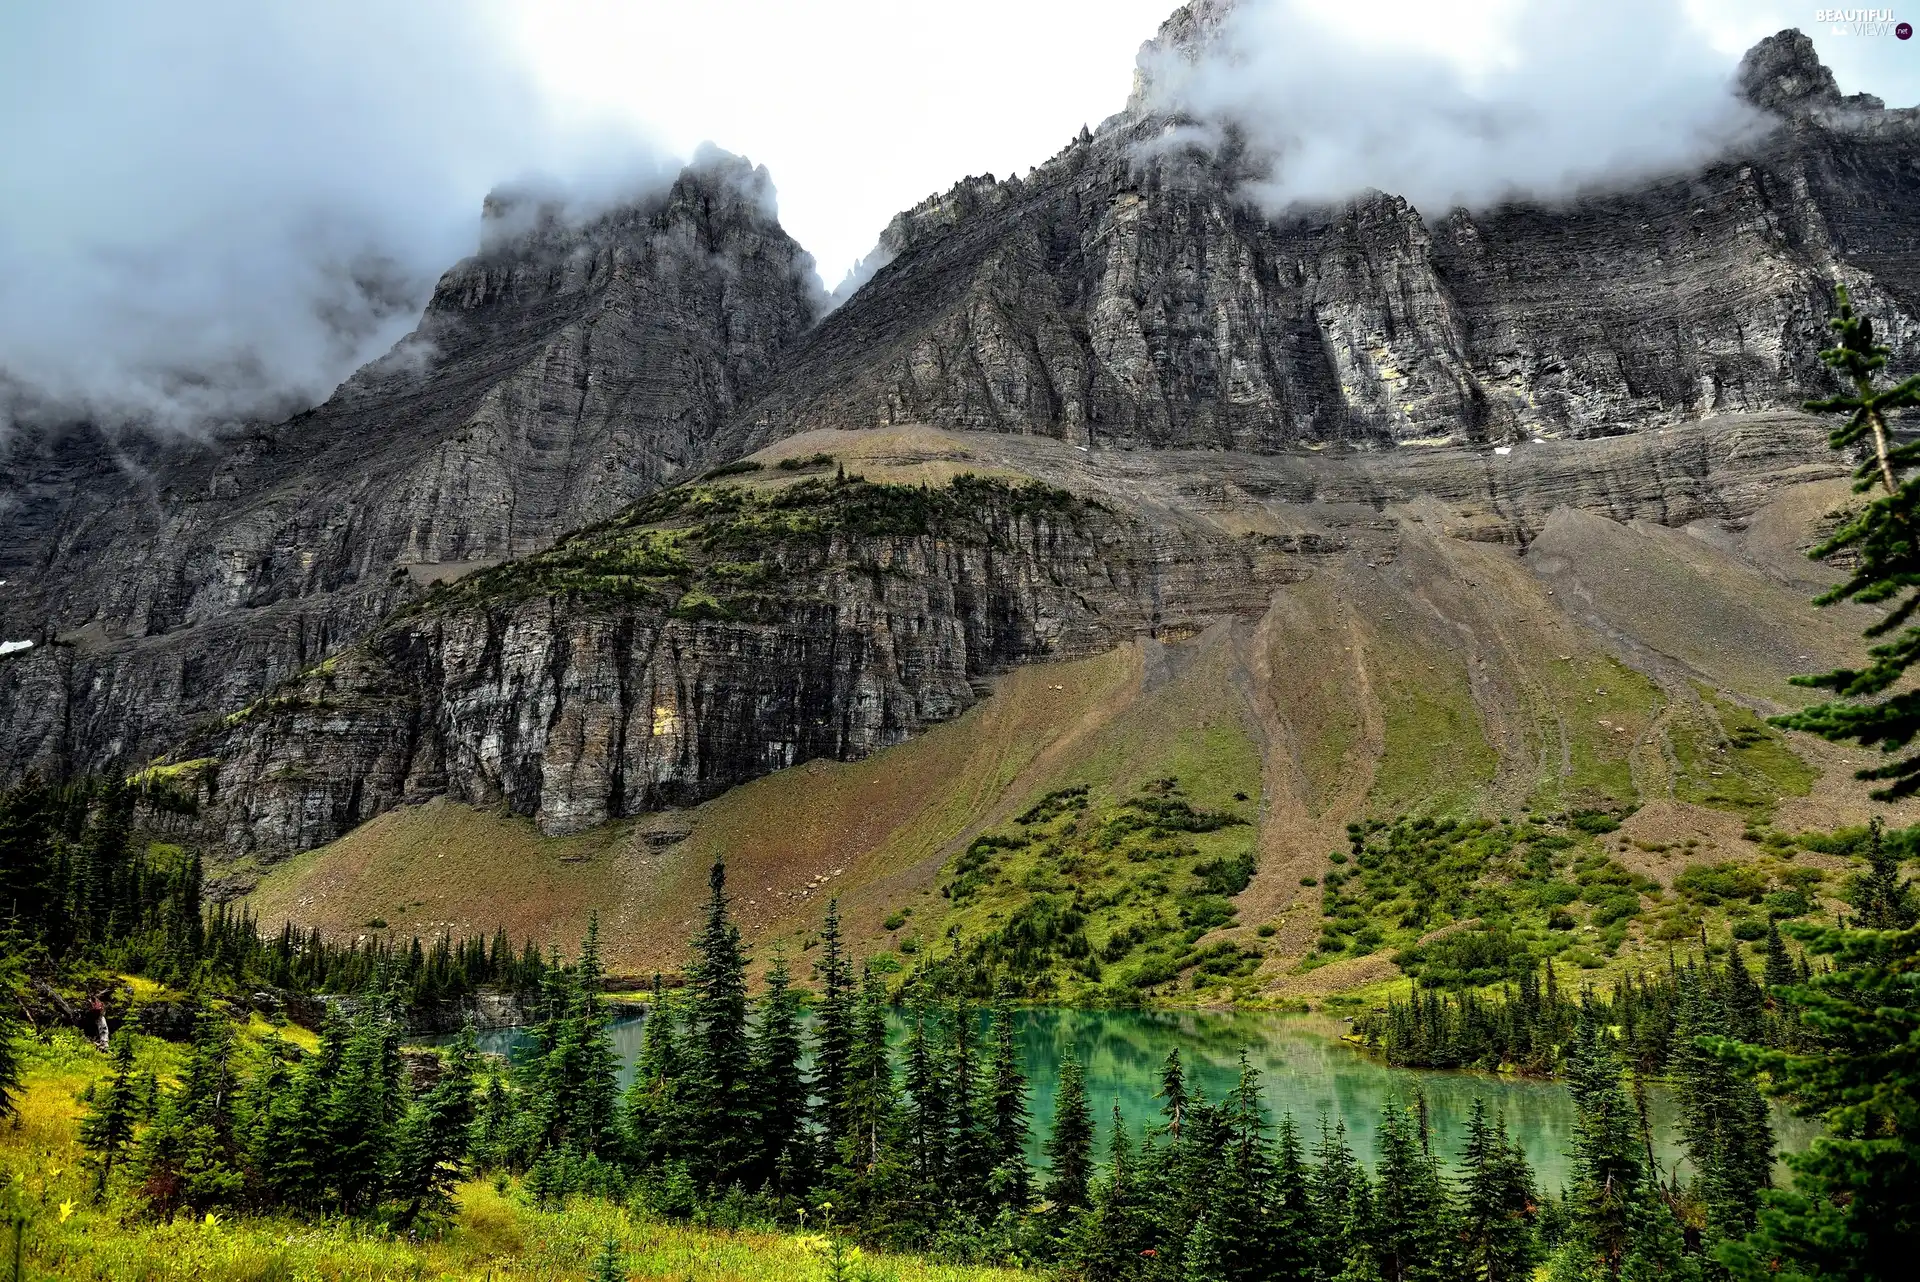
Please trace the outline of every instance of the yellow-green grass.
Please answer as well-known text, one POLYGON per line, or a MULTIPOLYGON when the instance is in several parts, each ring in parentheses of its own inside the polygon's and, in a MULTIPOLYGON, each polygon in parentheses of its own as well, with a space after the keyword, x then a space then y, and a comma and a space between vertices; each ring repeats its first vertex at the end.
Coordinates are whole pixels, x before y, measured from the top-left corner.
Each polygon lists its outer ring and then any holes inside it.
POLYGON ((618 922, 633 859, 630 825, 614 824, 572 837, 545 837, 527 819, 439 800, 417 807, 402 807, 372 819, 333 843, 298 855, 272 868, 247 899, 247 906, 269 933, 287 919, 343 939, 380 934, 459 935, 506 929, 517 947, 524 939, 572 944, 582 937, 590 912, 618 922))
POLYGON ((1816 779, 1815 773, 1793 750, 1786 737, 1749 710, 1701 686, 1698 706, 1678 705, 1666 728, 1675 763, 1674 794, 1677 799, 1737 813, 1756 820, 1768 819, 1782 798, 1807 795, 1816 779))
MULTIPOLYGON (((478 1179, 459 1186, 455 1219, 439 1237, 410 1243, 362 1223, 242 1215, 163 1222, 144 1217, 125 1177, 117 1175, 106 1199, 96 1203, 77 1137, 82 1092, 106 1073, 106 1058, 73 1036, 64 1034, 29 1055, 20 1127, 0 1126, 0 1184, 14 1182, 32 1216, 25 1237, 26 1278, 126 1282, 249 1282, 266 1279, 360 1282, 367 1279, 490 1279, 500 1282, 583 1279, 608 1240, 616 1240, 629 1276, 644 1279, 723 1279, 740 1282, 817 1282, 825 1273, 819 1237, 807 1234, 704 1229, 652 1220, 601 1199, 574 1198, 562 1210, 535 1211, 511 1184, 505 1193, 478 1179)), ((875 1254, 857 1264, 898 1282, 1014 1282, 1015 1271, 939 1264, 920 1257, 875 1254)), ((141 1058, 163 1066, 179 1058, 178 1049, 143 1038, 141 1058)))
MULTIPOLYGON (((1178 922, 1177 894, 1189 884, 1194 865, 1250 855, 1258 843, 1263 760, 1239 671, 1240 656, 1229 629, 1222 627, 1151 655, 1152 688, 1139 693, 1106 722, 1071 744, 1002 798, 986 835, 997 838, 1035 837, 1032 843, 998 853, 990 884, 961 904, 930 891, 893 905, 894 943, 919 961, 965 952, 1042 896, 1070 896, 1078 890, 1104 903, 1093 910, 1086 930, 1093 948, 1102 949, 1114 935, 1155 919, 1178 922), (1178 798, 1198 810, 1226 813, 1248 821, 1205 833, 1176 833, 1171 841, 1144 841, 1144 846, 1182 847, 1186 853, 1141 861, 1129 857, 1142 838, 1101 849, 1092 843, 1095 830, 1129 800, 1167 780, 1177 780, 1178 798), (1049 792, 1076 787, 1087 788, 1086 811, 1037 826, 1018 824, 1017 817, 1049 792), (1164 882, 1163 894, 1149 898, 1130 888, 1143 876, 1164 882)), ((1091 996, 1102 984, 1062 965, 1051 968, 1059 996, 1091 996)), ((1137 946, 1103 964, 1119 977, 1137 965, 1146 949, 1137 946)))
POLYGON ((1467 810, 1483 795, 1497 773, 1498 756, 1485 735, 1484 723, 1459 654, 1438 648, 1416 633, 1391 634, 1381 631, 1370 640, 1371 686, 1380 707, 1383 728, 1382 745, 1365 811, 1373 816, 1411 812, 1441 814, 1467 810))

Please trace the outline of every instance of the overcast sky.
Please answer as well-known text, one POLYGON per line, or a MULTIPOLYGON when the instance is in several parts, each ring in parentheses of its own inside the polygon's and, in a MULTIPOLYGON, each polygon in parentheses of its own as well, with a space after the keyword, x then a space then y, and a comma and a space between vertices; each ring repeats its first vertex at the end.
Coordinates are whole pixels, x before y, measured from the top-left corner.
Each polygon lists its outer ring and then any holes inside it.
MULTIPOLYGON (((643 186, 707 139, 769 167, 785 227, 813 253, 829 288, 865 252, 892 214, 968 174, 1025 172, 1124 103, 1137 49, 1171 8, 1171 0, 456 0, 167 0, 98 0, 84 4, 0 3, 0 368, 39 396, 98 416, 183 426, 283 412, 314 400, 409 328, 435 275, 475 246, 480 198, 494 185, 538 175, 602 187, 643 186)), ((1535 66, 1543 13, 1565 26, 1558 55, 1578 46, 1600 0, 1384 0, 1360 5, 1266 0, 1280 11, 1263 29, 1287 48, 1276 69, 1353 58, 1353 92, 1405 93, 1404 68, 1469 97, 1480 83, 1551 97, 1561 76, 1535 66)), ((1646 76, 1720 77, 1756 38, 1792 24, 1810 31, 1845 89, 1877 92, 1894 105, 1920 104, 1920 41, 1864 40, 1813 27, 1814 7, 1760 0, 1633 0, 1638 19, 1610 22, 1602 72, 1632 81, 1645 52, 1686 50, 1685 58, 1645 56, 1646 76)), ((1643 111, 1621 146, 1654 136, 1643 111)), ((1238 107, 1290 99, 1238 92, 1238 107)), ((1604 101, 1605 74, 1582 90, 1604 101)))

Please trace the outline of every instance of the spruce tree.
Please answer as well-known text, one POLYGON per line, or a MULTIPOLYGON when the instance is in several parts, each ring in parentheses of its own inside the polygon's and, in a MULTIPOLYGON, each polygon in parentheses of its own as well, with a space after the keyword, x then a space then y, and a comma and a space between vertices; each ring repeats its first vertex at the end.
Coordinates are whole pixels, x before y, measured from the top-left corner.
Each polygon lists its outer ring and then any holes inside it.
POLYGON ((286 1086, 268 1101, 266 1117, 255 1129, 250 1164, 260 1177, 262 1201, 306 1212, 319 1208, 326 1198, 334 1163, 329 1113, 330 1076, 338 1071, 348 1034, 344 1021, 334 1016, 324 1023, 320 1048, 294 1070, 286 1086))
POLYGON ((754 1132, 757 1149, 749 1181, 750 1187, 770 1182, 783 1189, 802 1187, 810 1166, 805 1153, 805 1126, 808 1092, 801 1071, 801 1013, 785 958, 777 956, 769 971, 752 1040, 752 1098, 758 1111, 754 1132))
POLYGON ((1112 1112, 1112 1129, 1106 1170, 1096 1182, 1091 1193, 1092 1205, 1068 1258, 1088 1282, 1122 1282, 1138 1273, 1142 1250, 1150 1249, 1147 1217, 1128 1128, 1116 1100, 1112 1112))
POLYGON ((1371 1245, 1380 1276, 1387 1282, 1450 1282, 1461 1274, 1453 1249, 1457 1240, 1447 1191, 1410 1108, 1388 1106, 1376 1136, 1376 1212, 1371 1245))
POLYGON ((570 1090, 567 1131, 570 1148, 585 1154, 607 1154, 618 1148, 618 1059, 611 1036, 609 1011, 603 995, 604 971, 600 956, 598 912, 591 913, 582 946, 570 1020, 572 1024, 570 1044, 577 1048, 570 1090))
POLYGON ((1274 1145, 1270 1239, 1273 1244, 1274 1271, 1287 1278, 1310 1279, 1317 1261, 1317 1246, 1320 1230, 1297 1126, 1291 1114, 1285 1114, 1277 1127, 1274 1145))
POLYGON ((1315 1241, 1315 1255, 1309 1275, 1317 1282, 1336 1282, 1355 1253, 1362 1250, 1370 1227, 1365 1209, 1367 1202, 1367 1176, 1348 1143, 1343 1121, 1330 1128, 1323 1115, 1309 1185, 1314 1221, 1318 1230, 1315 1241))
POLYGON ((179 1088, 165 1098, 158 1118, 142 1146, 144 1185, 149 1202, 168 1217, 183 1206, 198 1214, 229 1206, 243 1190, 243 1176, 235 1162, 233 1101, 232 1032, 225 1014, 209 1004, 196 1019, 194 1038, 179 1088))
POLYGON ((1645 1174, 1638 1151, 1642 1148, 1635 1115, 1622 1083, 1621 1068, 1610 1039, 1591 1003, 1583 1004, 1566 1057, 1566 1081, 1575 1106, 1573 1218, 1580 1244, 1606 1277, 1618 1278, 1634 1237, 1635 1206, 1645 1174))
POLYGON ((113 1039, 111 1075, 97 1087, 79 1130, 80 1143, 88 1153, 95 1172, 94 1194, 96 1201, 106 1193, 115 1165, 131 1145, 141 1104, 134 1063, 134 1036, 130 1029, 124 1029, 113 1039))
POLYGON ((1724 1012, 1727 1023, 1725 1031, 1739 1041, 1760 1041, 1764 1022, 1765 996, 1754 980, 1742 956, 1739 944, 1736 940, 1730 942, 1727 966, 1723 976, 1724 1012))
POLYGON ((1765 943, 1763 981, 1770 1000, 1774 998, 1774 991, 1796 982, 1796 971, 1779 929, 1779 920, 1770 916, 1765 943))
POLYGON ((1795 1175, 1790 1188, 1764 1192, 1756 1230, 1742 1242, 1722 1244, 1716 1257, 1742 1279, 1880 1280, 1909 1276, 1920 1255, 1920 1060, 1916 1060, 1916 1029, 1920 1027, 1920 926, 1899 931, 1863 931, 1795 924, 1787 928, 1817 956, 1832 958, 1832 966, 1781 992, 1817 1044, 1805 1050, 1714 1042, 1715 1049, 1765 1077, 1768 1091, 1792 1100, 1798 1111, 1823 1119, 1829 1132, 1806 1150, 1784 1158, 1795 1175))
POLYGON ((869 967, 864 971, 860 998, 855 1014, 844 1097, 843 1142, 849 1155, 845 1164, 857 1172, 871 1172, 880 1162, 883 1147, 892 1131, 897 1102, 886 1032, 887 1001, 880 976, 869 967))
POLYGON ((1710 1249, 1719 1242, 1741 1238, 1753 1228, 1760 1190, 1770 1182, 1774 1145, 1765 1103, 1751 1082, 1739 1077, 1707 1041, 1719 1031, 1740 1022, 1728 1018, 1718 994, 1708 984, 1688 983, 1681 994, 1681 1016, 1669 1065, 1680 1104, 1680 1137, 1696 1174, 1696 1194, 1706 1213, 1704 1238, 1710 1249))
POLYGON ((1266 1125, 1259 1094, 1258 1074, 1242 1054, 1238 1081, 1221 1115, 1225 1131, 1225 1149, 1214 1156, 1216 1169, 1199 1216, 1188 1232, 1183 1258, 1187 1277, 1199 1282, 1259 1282, 1271 1268, 1285 1276, 1302 1262, 1292 1257, 1300 1243, 1282 1243, 1276 1231, 1282 1226, 1273 1215, 1275 1169, 1265 1135, 1266 1125))
POLYGON ((1030 1199, 1030 1173, 1025 1156, 1030 1130, 1026 1080, 1018 1060, 1013 1011, 1003 996, 994 1007, 991 1027, 992 1049, 981 1107, 980 1126, 984 1134, 991 1192, 999 1206, 1023 1212, 1030 1199))
POLYGON ((991 1204, 991 1165, 988 1135, 981 1112, 982 1090, 976 1032, 978 1023, 976 1009, 963 999, 955 1002, 946 1012, 947 1038, 944 1061, 950 1129, 947 1160, 948 1200, 957 1208, 977 1216, 986 1214, 991 1204))
POLYGON ((1526 1282, 1541 1258, 1534 1226, 1536 1198, 1531 1171, 1520 1149, 1509 1141, 1503 1123, 1490 1119, 1483 1100, 1476 1097, 1468 1122, 1466 1146, 1460 1158, 1464 1173, 1460 1212, 1460 1232, 1467 1275, 1482 1282, 1526 1282))
POLYGON ((845 1099, 853 1041, 856 996, 851 966, 844 952, 837 898, 829 902, 821 933, 822 957, 815 965, 815 973, 821 984, 821 996, 816 1008, 816 1042, 812 1091, 818 1102, 820 1128, 830 1159, 844 1134, 845 1099))
POLYGON ((0 962, 0 1121, 17 1118, 18 1102, 22 1092, 22 1073, 17 1046, 20 1022, 18 1012, 19 1007, 17 969, 11 964, 13 937, 9 936, 3 942, 9 946, 0 952, 8 960, 0 962))
POLYGON ((905 1076, 906 1103, 904 1126, 908 1155, 914 1178, 920 1184, 923 1198, 937 1198, 948 1173, 951 1120, 947 1084, 938 1052, 939 1029, 931 1026, 936 1018, 923 990, 917 990, 909 1014, 910 1028, 906 1051, 905 1076))
POLYGON ((1885 849, 1882 820, 1876 815, 1870 823, 1866 870, 1855 879, 1850 891, 1850 899, 1856 913, 1855 926, 1870 930, 1902 930, 1914 925, 1918 915, 1912 885, 1901 880, 1898 861, 1885 849))
POLYGON ((755 1106, 752 1097, 752 1053, 748 1029, 745 961, 737 928, 730 919, 724 864, 716 860, 711 870, 702 931, 695 942, 696 955, 689 974, 691 1060, 684 1120, 692 1146, 688 1160, 698 1182, 709 1188, 724 1188, 745 1174, 751 1158, 755 1106))
POLYGON ((1052 1129, 1044 1149, 1049 1161, 1049 1171, 1044 1196, 1053 1206, 1057 1218, 1087 1207, 1092 1171, 1093 1120, 1086 1091, 1084 1071, 1076 1056, 1070 1048, 1061 1064, 1052 1129))
POLYGON ((592 1282, 628 1282, 630 1274, 625 1264, 619 1240, 609 1235, 605 1240, 593 1266, 592 1282))
MULTIPOLYGON (((1838 341, 1820 354, 1823 361, 1852 386, 1850 391, 1805 405, 1811 411, 1847 415, 1846 423, 1831 434, 1829 444, 1836 449, 1869 448, 1855 473, 1855 492, 1882 491, 1809 555, 1823 559, 1848 551, 1856 558, 1845 580, 1815 599, 1819 606, 1850 600, 1867 606, 1892 602, 1884 616, 1865 630, 1867 639, 1892 637, 1873 646, 1867 666, 1792 679, 1798 684, 1831 691, 1841 698, 1774 719, 1777 724, 1894 753, 1906 747, 1920 728, 1920 691, 1900 690, 1888 696, 1920 654, 1920 630, 1910 623, 1920 600, 1920 541, 1915 534, 1920 485, 1904 475, 1920 460, 1920 442, 1895 443, 1886 418, 1891 412, 1920 405, 1920 374, 1885 389, 1876 384, 1891 350, 1874 342, 1871 320, 1855 315, 1845 286, 1836 286, 1837 315, 1829 323, 1838 341)), ((1874 796, 1883 799, 1899 798, 1920 788, 1920 753, 1874 768, 1862 768, 1857 777, 1887 782, 1874 796)))
POLYGON ((660 975, 655 975, 642 1029, 642 1041, 634 1078, 627 1092, 625 1107, 630 1148, 636 1162, 645 1167, 671 1160, 689 1148, 689 1138, 677 1115, 687 1056, 681 1039, 679 998, 664 988, 660 975))
POLYGON ((356 1015, 341 1054, 339 1071, 329 1083, 325 1109, 328 1144, 325 1160, 333 1203, 350 1214, 370 1210, 380 1199, 391 1133, 400 1105, 397 1063, 388 1048, 398 1040, 397 1023, 384 996, 368 1001, 356 1015))
POLYGON ((469 1023, 448 1053, 439 1079, 423 1098, 414 1103, 397 1128, 388 1192, 394 1203, 394 1222, 398 1228, 411 1229, 426 1223, 441 1223, 451 1218, 453 1210, 452 1190, 464 1175, 475 1114, 474 1080, 479 1058, 473 1026, 469 1023))

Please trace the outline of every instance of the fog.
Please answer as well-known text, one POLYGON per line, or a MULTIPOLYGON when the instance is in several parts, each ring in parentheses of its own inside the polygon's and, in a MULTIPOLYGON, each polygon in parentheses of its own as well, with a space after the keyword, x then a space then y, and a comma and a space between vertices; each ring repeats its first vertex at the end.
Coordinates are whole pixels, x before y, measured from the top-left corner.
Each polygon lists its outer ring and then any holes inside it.
POLYGON ((1579 0, 1489 7, 1452 47, 1412 29, 1404 41, 1385 37, 1368 7, 1338 11, 1297 0, 1243 0, 1196 61, 1163 53, 1142 58, 1156 108, 1185 114, 1193 122, 1156 145, 1243 143, 1263 173, 1248 183, 1249 194, 1270 211, 1337 202, 1369 189, 1403 195, 1429 217, 1518 197, 1554 200, 1688 168, 1768 128, 1768 120, 1735 98, 1729 86, 1735 61, 1675 5, 1651 0, 1579 0))
POLYGON ((359 364, 384 352, 412 326, 438 274, 477 246, 482 196, 505 179, 610 195, 654 182, 673 166, 631 128, 554 127, 527 77, 478 8, 446 0, 387 5, 351 0, 300 6, 198 0, 190 5, 12 5, 0 17, 0 396, 0 421, 85 417, 111 424, 200 431, 238 420, 276 417, 319 400, 359 364))

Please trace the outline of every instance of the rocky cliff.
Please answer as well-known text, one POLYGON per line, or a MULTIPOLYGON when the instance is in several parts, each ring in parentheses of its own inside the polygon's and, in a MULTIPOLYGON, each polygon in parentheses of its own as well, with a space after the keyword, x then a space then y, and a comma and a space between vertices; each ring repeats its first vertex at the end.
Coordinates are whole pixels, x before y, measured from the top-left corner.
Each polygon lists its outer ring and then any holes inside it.
POLYGON ((1261 609, 1280 569, 1278 552, 1195 527, 1152 526, 1046 486, 961 477, 938 489, 870 483, 817 462, 665 492, 542 553, 446 585, 354 647, 230 717, 187 752, 218 837, 228 849, 278 854, 318 844, 391 807, 440 795, 535 816, 545 831, 566 832, 664 806, 694 803, 743 781, 813 758, 855 759, 963 711, 988 673, 1015 662, 1102 650, 1137 632, 1193 627, 1194 619, 1261 609))
MULTIPOLYGON (((1450 532, 1527 546, 1558 506, 1665 524, 1743 514, 1792 477, 1833 467, 1816 433, 1776 416, 1826 377, 1816 358, 1833 278, 1846 280, 1907 363, 1920 307, 1920 131, 1913 114, 1843 97, 1802 36, 1783 32, 1748 56, 1741 90, 1780 123, 1749 151, 1693 173, 1571 203, 1436 214, 1386 194, 1270 220, 1243 198, 1244 159, 1167 144, 1170 119, 1143 86, 1129 107, 1024 179, 973 178, 897 217, 884 238, 891 262, 819 325, 806 257, 775 222, 766 175, 733 158, 709 156, 660 193, 582 218, 525 193, 490 200, 484 249, 443 278, 416 334, 313 411, 227 440, 167 443, 74 430, 12 437, 0 483, 0 639, 36 638, 34 649, 0 657, 0 777, 135 767, 371 634, 377 644, 353 655, 395 721, 314 719, 227 744, 261 801, 230 813, 265 823, 267 845, 290 849, 407 795, 498 796, 561 827, 725 785, 797 755, 856 754, 961 706, 935 673, 977 674, 1056 646, 968 642, 962 660, 900 659, 871 725, 856 714, 866 679, 819 665, 853 623, 821 624, 816 599, 842 600, 842 582, 818 567, 791 581, 805 590, 749 644, 722 619, 635 615, 616 636, 599 614, 531 600, 445 620, 454 648, 444 652, 382 623, 437 582, 532 553, 685 475, 812 429, 922 423, 1079 447, 1014 469, 1104 496, 1121 550, 1192 538, 1193 514, 1256 505, 1440 504, 1450 532), (622 688, 606 674, 648 668, 659 645, 691 659, 673 680, 712 690, 761 670, 728 667, 736 650, 794 681, 829 681, 804 714, 851 726, 844 738, 795 738, 776 699, 669 770, 600 746, 552 748, 548 732, 574 714, 556 704, 503 705, 481 716, 497 765, 465 768, 441 673, 471 674, 489 635, 548 652, 628 654, 611 669, 529 657, 511 681, 556 693, 582 681, 571 710, 622 688), (365 742, 329 766, 333 729, 365 742), (768 656, 785 644, 806 651, 785 669, 768 656), (271 790, 279 770, 320 782, 271 790)), ((1031 618, 1078 618, 1107 639, 1152 623, 1159 577, 1076 598, 1099 559, 1091 544, 1064 570, 1035 551, 1026 570, 1060 597, 1031 618)), ((1229 5, 1205 2, 1176 13, 1161 39, 1197 49, 1229 5)), ((947 553, 923 549, 913 574, 933 594, 947 553)), ((1221 565, 1210 542, 1174 559, 1221 565)), ((971 618, 957 597, 926 616, 971 618)))
POLYGON ((84 770, 144 758, 176 738, 194 716, 229 710, 358 636, 436 577, 544 547, 562 532, 621 508, 681 470, 783 348, 813 320, 817 287, 808 258, 777 224, 766 172, 717 153, 689 168, 669 190, 581 218, 532 194, 499 193, 487 203, 481 252, 444 275, 415 333, 312 411, 231 440, 161 443, 138 435, 106 441, 84 427, 11 439, 0 549, 0 634, 42 642, 0 670, 0 772, 84 770))
MULTIPOLYGON (((1126 110, 1024 178, 971 178, 897 218, 881 242, 893 259, 785 358, 780 376, 715 444, 716 454, 735 453, 796 430, 911 422, 1052 436, 1085 445, 1283 449, 1306 443, 1383 443, 1440 438, 1473 442, 1607 435, 1711 413, 1795 404, 1824 377, 1816 355, 1836 278, 1868 303, 1904 360, 1920 351, 1920 121, 1861 96, 1843 99, 1804 35, 1788 31, 1757 46, 1740 69, 1739 89, 1777 121, 1760 141, 1699 171, 1561 205, 1513 204, 1486 211, 1418 210, 1389 193, 1268 219, 1243 194, 1253 161, 1228 146, 1209 151, 1177 142, 1177 125, 1143 86, 1126 110)), ((1182 8, 1163 29, 1161 43, 1191 50, 1206 42, 1228 4, 1182 8)))

